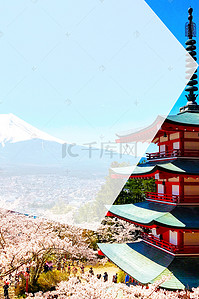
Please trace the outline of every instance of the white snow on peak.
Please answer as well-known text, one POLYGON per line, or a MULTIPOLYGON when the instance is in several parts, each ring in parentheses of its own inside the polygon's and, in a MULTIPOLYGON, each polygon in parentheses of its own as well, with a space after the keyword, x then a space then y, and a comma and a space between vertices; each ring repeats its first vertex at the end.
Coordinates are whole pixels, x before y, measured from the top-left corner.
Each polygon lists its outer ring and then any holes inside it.
POLYGON ((42 139, 42 140, 58 142, 58 143, 63 144, 64 142, 63 140, 59 139, 48 134, 38 129, 16 116, 11 113, 7 114, 0 114, 0 143, 3 145, 8 142, 12 143, 29 140, 36 139, 42 139))

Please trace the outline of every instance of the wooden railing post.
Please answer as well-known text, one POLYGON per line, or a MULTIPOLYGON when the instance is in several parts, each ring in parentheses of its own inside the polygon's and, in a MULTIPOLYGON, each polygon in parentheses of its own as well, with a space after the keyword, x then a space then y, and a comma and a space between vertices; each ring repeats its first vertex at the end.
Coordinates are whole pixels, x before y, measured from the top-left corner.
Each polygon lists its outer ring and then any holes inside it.
POLYGON ((147 159, 150 160, 161 158, 177 157, 182 156, 180 157, 188 156, 195 157, 199 157, 199 151, 197 150, 185 150, 181 148, 182 149, 173 149, 169 151, 168 150, 163 152, 150 153, 146 153, 147 159))

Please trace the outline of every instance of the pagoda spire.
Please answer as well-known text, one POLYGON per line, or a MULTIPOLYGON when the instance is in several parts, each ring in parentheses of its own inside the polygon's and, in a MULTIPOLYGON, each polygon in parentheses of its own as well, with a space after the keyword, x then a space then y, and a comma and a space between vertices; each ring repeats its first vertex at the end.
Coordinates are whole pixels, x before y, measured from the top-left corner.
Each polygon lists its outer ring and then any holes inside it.
MULTIPOLYGON (((192 12, 193 14, 193 8, 190 7, 188 10, 188 15, 189 13, 188 20, 189 20, 185 25, 185 34, 188 38, 189 39, 185 42, 186 46, 186 49, 189 54, 187 54, 186 65, 187 70, 186 71, 186 79, 190 79, 190 74, 192 74, 194 69, 195 69, 195 64, 192 59, 197 60, 196 55, 196 40, 192 38, 197 36, 196 35, 196 24, 192 21, 193 19, 192 12), (189 57, 191 56, 192 58, 189 57)), ((180 108, 180 113, 187 112, 185 111, 194 112, 199 112, 199 105, 197 105, 196 100, 198 94, 195 94, 196 91, 198 91, 198 87, 196 85, 198 84, 197 77, 197 69, 194 74, 192 76, 185 89, 186 92, 188 92, 188 96, 187 94, 186 97, 188 101, 186 105, 180 108)))

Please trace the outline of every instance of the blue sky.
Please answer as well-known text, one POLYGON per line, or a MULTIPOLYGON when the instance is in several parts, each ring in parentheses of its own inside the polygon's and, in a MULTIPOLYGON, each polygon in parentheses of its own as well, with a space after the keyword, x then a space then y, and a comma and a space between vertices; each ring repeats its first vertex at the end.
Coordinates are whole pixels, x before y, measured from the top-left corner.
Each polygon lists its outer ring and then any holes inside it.
MULTIPOLYGON (((183 82, 178 81, 176 74, 180 72, 181 81, 184 75, 182 65, 177 66, 176 73, 169 75, 164 73, 168 70, 169 59, 173 66, 177 57, 182 55, 181 50, 164 28, 159 26, 153 18, 152 13, 143 6, 142 1, 86 0, 59 0, 59 6, 56 0, 36 0, 6 1, 0 0, 0 38, 1 68, 0 113, 11 113, 15 114, 36 127, 67 141, 87 143, 103 136, 114 139, 116 132, 149 124, 157 114, 168 114, 178 94, 183 82), (172 54, 171 47, 175 49, 172 54), (162 41, 160 32, 162 29, 162 41)), ((187 20, 187 9, 191 4, 194 9, 194 21, 199 20, 199 5, 198 1, 164 0, 146 1, 176 37, 184 45, 184 24, 187 20)))
MULTIPOLYGON (((190 6, 193 8, 193 20, 196 24, 196 30, 197 35, 195 39, 196 39, 197 43, 197 55, 199 52, 198 38, 199 34, 199 0, 158 0, 160 1, 152 0, 145 0, 148 5, 152 8, 157 15, 174 35, 185 48, 185 42, 187 39, 185 36, 185 22, 187 22, 188 13, 187 11, 190 6)), ((173 110, 172 108, 171 114, 175 114, 179 112, 179 107, 180 107, 186 104, 185 91, 182 94, 174 105, 173 110)), ((198 60, 199 58, 198 54, 197 56, 198 60)))
MULTIPOLYGON (((118 132, 144 127, 152 123, 158 114, 166 116, 181 93, 185 85, 184 74, 185 70, 184 29, 188 14, 187 9, 191 4, 194 9, 194 20, 199 22, 199 1, 173 0, 110 0, 24 0, 17 1, 9 0, 0 0, 0 59, 1 85, 0 92, 0 113, 12 113, 40 129, 66 141, 82 144, 95 141, 100 142, 114 141, 118 132), (147 2, 171 31, 174 37, 165 27, 146 4, 147 2)), ((78 165, 80 174, 81 169, 85 170, 84 154, 73 162, 78 165)), ((142 144, 138 150, 138 156, 143 156, 148 144, 142 144)), ((108 167, 103 175, 107 175, 110 165, 110 160, 104 156, 102 162, 108 167)), ((94 160, 92 172, 98 173, 98 163, 94 160)), ((124 183, 123 178, 114 193, 119 193, 124 183)), ((178 103, 178 107, 186 103, 184 95, 178 103)), ((108 197, 107 204, 112 200, 108 197)))

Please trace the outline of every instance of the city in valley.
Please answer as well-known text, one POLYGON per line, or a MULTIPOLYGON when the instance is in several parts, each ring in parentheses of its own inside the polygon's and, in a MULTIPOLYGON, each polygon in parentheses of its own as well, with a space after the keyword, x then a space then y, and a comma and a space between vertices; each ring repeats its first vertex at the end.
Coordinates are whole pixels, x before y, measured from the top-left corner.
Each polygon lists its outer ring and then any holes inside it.
POLYGON ((62 173, 55 174, 51 173, 43 174, 24 174, 18 175, 14 173, 8 173, 6 174, 2 173, 0 177, 0 187, 1 191, 0 198, 0 203, 1 207, 13 211, 34 216, 43 216, 47 218, 49 217, 54 219, 58 216, 64 219, 68 213, 86 202, 92 201, 95 197, 101 186, 104 181, 104 178, 85 178, 73 176, 62 173))

